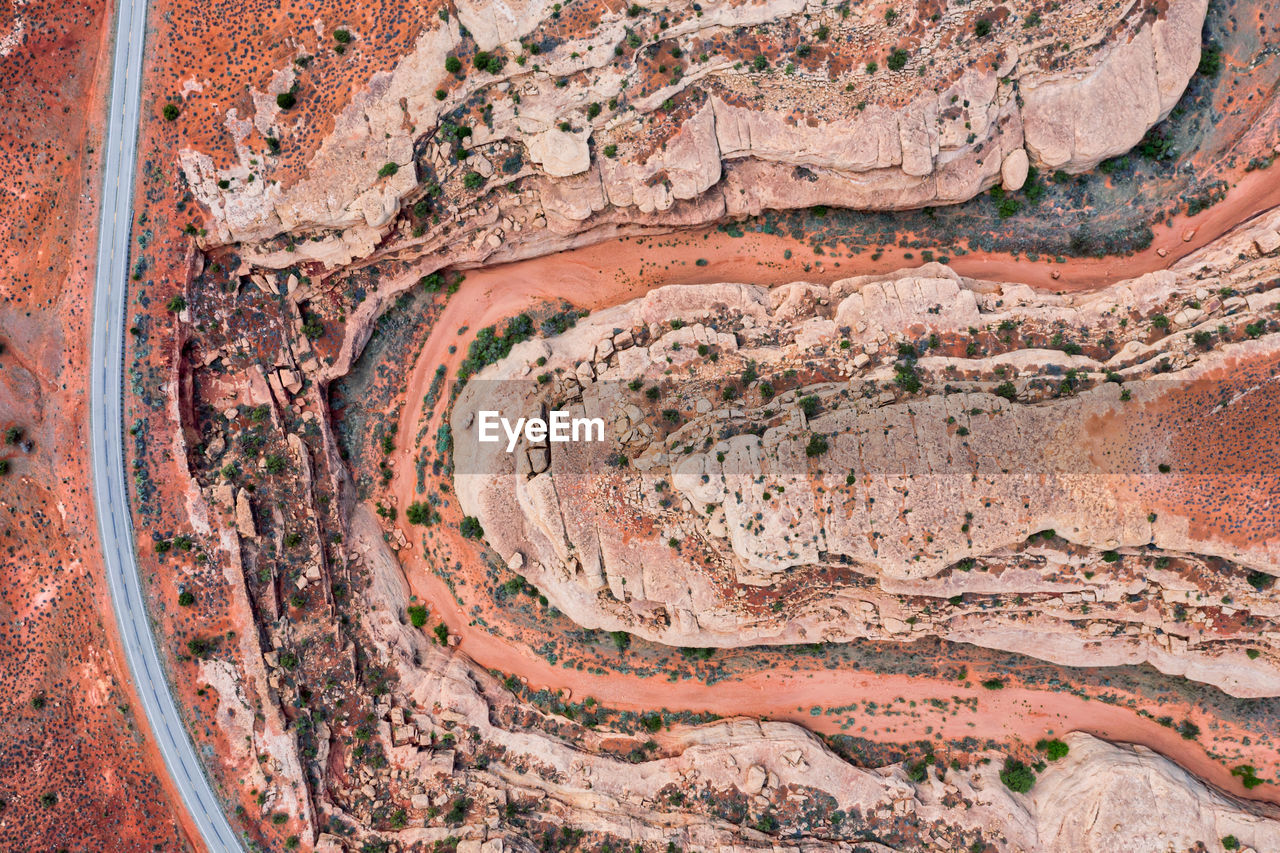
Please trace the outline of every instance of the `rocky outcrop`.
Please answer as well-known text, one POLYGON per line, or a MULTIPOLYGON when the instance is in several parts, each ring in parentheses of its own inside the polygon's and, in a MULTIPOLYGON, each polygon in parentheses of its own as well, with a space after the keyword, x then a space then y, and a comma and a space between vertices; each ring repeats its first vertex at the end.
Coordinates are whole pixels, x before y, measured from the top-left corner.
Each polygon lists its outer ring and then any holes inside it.
MULTIPOLYGON (((677 725, 664 735, 664 756, 636 764, 579 747, 526 726, 515 728, 496 722, 515 701, 485 672, 477 670, 464 655, 431 645, 398 619, 404 577, 375 527, 358 526, 355 547, 367 555, 375 576, 368 602, 374 650, 397 671, 400 688, 388 718, 410 721, 424 744, 449 731, 475 732, 468 740, 500 755, 483 770, 468 770, 459 782, 478 800, 535 804, 530 816, 626 840, 629 844, 732 851, 845 849, 868 830, 935 850, 969 850, 985 844, 1007 851, 1092 851, 1214 848, 1220 838, 1233 834, 1245 849, 1268 850, 1280 843, 1280 823, 1273 809, 1240 801, 1209 788, 1176 765, 1145 748, 1113 745, 1083 733, 1066 734, 1067 756, 1045 766, 1028 794, 1013 793, 999 779, 1004 757, 993 753, 959 767, 893 765, 871 769, 857 768, 830 752, 821 741, 794 724, 731 719, 696 727, 677 725), (698 802, 741 802, 746 815, 767 815, 783 809, 819 807, 822 838, 784 838, 686 811, 683 804, 698 802), (846 818, 825 825, 834 812, 846 818)), ((507 826, 475 822, 446 830, 469 845, 512 843, 507 826)), ((443 830, 410 828, 386 835, 406 845, 437 840, 443 830)), ((392 760, 405 767, 417 766, 432 750, 405 745, 392 750, 392 760)), ((415 798, 415 810, 442 799, 425 794, 415 798)), ((862 841, 855 849, 890 849, 862 841)), ((432 779, 440 770, 416 771, 432 779)))
POLYGON ((1126 849, 1136 850, 1195 849, 1199 843, 1209 850, 1218 849, 1222 839, 1232 835, 1243 849, 1264 850, 1280 847, 1280 831, 1272 811, 1247 808, 1145 748, 1113 745, 1078 732, 1065 738, 1071 752, 1042 775, 1027 798, 1037 824, 1037 849, 1048 851, 1076 851, 1096 853, 1126 849))
MULTIPOLYGON (((558 338, 525 342, 467 386, 452 413, 458 497, 504 559, 518 554, 528 575, 561 610, 583 625, 632 632, 673 645, 706 646, 940 636, 1072 664, 1107 665, 1146 662, 1243 696, 1280 695, 1275 605, 1258 579, 1277 574, 1280 552, 1265 530, 1278 521, 1258 507, 1246 524, 1212 494, 1223 489, 1266 489, 1266 460, 1238 467, 1208 447, 1240 423, 1221 401, 1246 393, 1261 408, 1247 418, 1257 440, 1278 403, 1260 382, 1280 356, 1266 321, 1280 295, 1268 273, 1275 261, 1254 251, 1210 272, 1203 259, 1090 294, 1048 297, 1022 286, 965 280, 939 264, 893 275, 850 278, 828 287, 797 283, 770 290, 743 284, 661 288, 631 303, 596 313, 558 338), (479 442, 480 411, 498 411, 512 421, 557 410, 606 425, 603 442, 520 441, 479 442), (1241 283, 1243 295, 1225 300, 1215 293, 1225 279, 1241 283), (1149 343, 1152 327, 1174 332, 1149 343)), ((1240 249, 1274 226, 1275 215, 1229 240, 1240 249)))
POLYGON ((1139 29, 1132 39, 1115 44, 1093 70, 1024 80, 1021 88, 1026 147, 1040 164, 1073 172, 1088 169, 1107 158, 1125 153, 1142 139, 1148 129, 1169 115, 1199 64, 1201 33, 1208 0, 1191 0, 1169 6, 1166 15, 1139 29))
MULTIPOLYGON (((962 202, 994 185, 1020 188, 1027 163, 1078 172, 1130 147, 1170 110, 1195 67, 1206 0, 1176 0, 1153 19, 1134 9, 1103 12, 1080 3, 1044 11, 1046 31, 1095 33, 1065 55, 1012 17, 987 41, 972 41, 969 12, 921 23, 913 45, 891 64, 885 57, 904 42, 872 9, 847 15, 794 3, 708 3, 605 13, 585 29, 557 23, 563 35, 531 49, 530 34, 562 13, 545 2, 460 6, 457 16, 422 34, 413 53, 371 80, 338 119, 301 180, 281 184, 272 179, 272 160, 240 144, 238 163, 218 163, 196 151, 183 151, 180 160, 195 197, 213 213, 214 242, 247 242, 246 260, 270 268, 317 260, 332 269, 381 250, 428 254, 473 239, 489 255, 547 251, 606 222, 680 226, 780 209, 819 205, 886 210, 962 202), (395 221, 402 205, 422 195, 419 182, 444 189, 440 226, 410 238, 411 225, 395 221), (445 57, 492 51, 494 61, 448 73, 445 57), (735 37, 744 25, 755 27, 759 43, 735 37), (876 55, 887 68, 863 67, 876 55), (495 236, 492 224, 512 222, 495 236)), ((254 128, 283 140, 300 131, 268 96, 251 121, 230 118, 240 141, 254 128)), ((271 84, 279 89, 291 80, 292 69, 271 84)))

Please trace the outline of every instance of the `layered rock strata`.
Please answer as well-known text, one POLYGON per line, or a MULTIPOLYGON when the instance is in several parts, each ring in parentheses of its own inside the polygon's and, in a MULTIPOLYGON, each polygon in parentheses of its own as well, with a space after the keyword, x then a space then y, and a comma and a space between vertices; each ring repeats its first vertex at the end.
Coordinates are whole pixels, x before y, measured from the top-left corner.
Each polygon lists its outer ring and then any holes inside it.
POLYGON ((593 315, 559 337, 527 341, 468 383, 453 412, 458 494, 466 513, 478 518, 492 544, 579 624, 636 633, 671 645, 708 646, 942 636, 1072 664, 1105 665, 1143 662, 1247 696, 1280 694, 1275 603, 1269 591, 1279 564, 1269 482, 1280 356, 1272 318, 1280 299, 1275 258, 1258 251, 1280 214, 1272 214, 1227 242, 1176 267, 1086 295, 1050 296, 1016 285, 967 280, 940 265, 832 284, 673 286, 593 315), (560 410, 606 423, 606 441, 557 443, 524 436, 515 448, 477 441, 482 409, 512 419, 560 410), (1231 447, 1245 435, 1256 452, 1244 457, 1231 447))
POLYGON ((959 7, 934 16, 798 3, 706 3, 616 10, 582 0, 563 10, 541 4, 503 6, 507 15, 468 5, 419 37, 415 51, 360 90, 320 145, 302 179, 275 179, 276 157, 255 140, 269 137, 284 145, 313 131, 274 99, 307 82, 304 68, 277 73, 250 118, 227 117, 240 160, 222 164, 195 150, 181 152, 183 170, 196 199, 213 213, 212 243, 240 242, 250 263, 279 268, 315 259, 332 268, 387 251, 421 256, 472 241, 478 257, 512 257, 570 245, 573 236, 612 226, 685 226, 772 210, 823 204, 865 209, 899 209, 964 201, 999 182, 1012 191, 1022 185, 1026 163, 1075 173, 1129 149, 1171 109, 1196 67, 1206 0, 1177 0, 1161 6, 1067 3, 1052 9, 959 7), (399 213, 424 199, 436 217, 427 223, 399 213), (981 21, 993 26, 988 36, 973 35, 981 21), (449 56, 461 62, 456 74, 445 69, 449 56))

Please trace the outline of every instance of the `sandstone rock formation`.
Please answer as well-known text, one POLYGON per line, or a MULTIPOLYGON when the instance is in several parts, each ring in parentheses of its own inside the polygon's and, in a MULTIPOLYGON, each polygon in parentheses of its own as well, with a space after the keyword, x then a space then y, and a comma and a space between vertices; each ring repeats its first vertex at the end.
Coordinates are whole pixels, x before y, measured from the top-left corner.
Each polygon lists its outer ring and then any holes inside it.
MULTIPOLYGON (((1071 4, 1035 13, 1015 9, 986 40, 970 32, 987 11, 967 7, 933 19, 887 24, 876 9, 810 8, 794 2, 679 4, 657 8, 565 10, 543 3, 461 6, 457 16, 422 34, 413 53, 369 82, 337 120, 302 179, 276 182, 271 158, 249 148, 251 130, 285 140, 308 130, 264 96, 251 120, 228 116, 239 143, 237 163, 219 163, 196 151, 181 152, 183 169, 195 197, 213 213, 213 243, 243 242, 250 263, 278 268, 313 259, 333 268, 383 251, 426 257, 442 246, 473 240, 479 257, 517 257, 567 243, 572 236, 611 224, 691 225, 773 209, 826 205, 882 210, 961 202, 1002 181, 1008 190, 1018 187, 1028 152, 1036 165, 1078 172, 1127 149, 1169 111, 1196 67, 1206 0, 1176 0, 1149 17, 1136 7, 1071 4), (418 229, 397 214, 428 192, 444 192, 435 208, 446 221, 418 229), (456 74, 445 70, 446 55, 468 60, 456 74)), ((288 89, 296 71, 278 73, 269 92, 288 89)))
MULTIPOLYGON (((672 730, 666 756, 634 765, 578 748, 534 730, 495 723, 513 701, 487 674, 474 670, 464 655, 446 653, 397 619, 405 579, 375 528, 357 523, 358 548, 368 553, 376 576, 368 601, 371 633, 378 654, 396 668, 403 693, 380 710, 388 721, 403 720, 418 743, 434 744, 443 733, 475 731, 467 741, 498 749, 502 757, 485 770, 462 771, 468 787, 478 798, 535 805, 533 810, 558 824, 623 838, 640 845, 674 843, 682 850, 900 850, 843 836, 834 818, 819 838, 779 839, 746 826, 680 813, 672 802, 744 802, 748 814, 818 806, 824 822, 834 813, 849 817, 859 838, 867 832, 931 850, 963 851, 978 843, 1017 853, 1092 851, 1216 848, 1220 838, 1233 834, 1244 848, 1262 852, 1280 845, 1280 817, 1274 809, 1239 801, 1211 789, 1168 760, 1144 748, 1113 745, 1079 732, 1064 736, 1070 752, 1041 771, 1030 793, 1014 794, 1000 781, 1001 755, 960 769, 940 766, 857 768, 834 755, 816 738, 795 724, 736 719, 672 730), (434 708, 431 714, 413 713, 413 708, 434 708)), ((444 780, 437 751, 410 743, 389 749, 393 761, 429 792, 444 780)), ((448 830, 474 849, 523 849, 508 827, 474 823, 448 830)), ((388 834, 404 845, 438 840, 441 830, 411 828, 388 834)), ((323 835, 320 842, 341 850, 337 837, 323 835)), ((421 806, 448 798, 423 793, 421 806)))
POLYGON ((1110 157, 1123 154, 1139 142, 1148 129, 1170 114, 1200 60, 1200 31, 1208 4, 1206 0, 1170 5, 1167 16, 1139 30, 1131 40, 1116 44, 1092 70, 1024 80, 1022 88, 1025 141, 1028 150, 1041 165, 1075 171, 1087 169, 1110 157))
POLYGON ((630 631, 673 645, 702 646, 941 636, 1075 664, 1149 663, 1243 696, 1278 695, 1276 607, 1266 589, 1280 562, 1269 504, 1245 512, 1225 495, 1269 488, 1266 457, 1244 461, 1215 447, 1240 428, 1265 447, 1277 402, 1266 380, 1280 355, 1267 322, 1280 297, 1272 259, 1252 249, 1258 233, 1275 231, 1278 213, 1231 237, 1238 258, 1215 263, 1196 255, 1177 268, 1081 296, 1048 296, 1022 286, 965 280, 939 264, 893 275, 767 289, 739 284, 661 288, 634 302, 596 313, 559 337, 527 341, 469 383, 453 413, 458 496, 503 559, 519 555, 527 575, 579 624, 630 631), (606 442, 521 441, 515 450, 477 440, 480 410, 498 411, 510 419, 558 410, 607 423, 606 442))

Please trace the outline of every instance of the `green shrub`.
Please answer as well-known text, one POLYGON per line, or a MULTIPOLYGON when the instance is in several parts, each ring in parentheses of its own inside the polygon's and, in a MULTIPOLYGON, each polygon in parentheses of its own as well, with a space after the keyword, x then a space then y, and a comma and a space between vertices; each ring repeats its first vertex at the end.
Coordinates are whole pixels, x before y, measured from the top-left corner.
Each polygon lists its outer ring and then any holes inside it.
POLYGON ((1000 778, 1003 784, 1012 791, 1019 793, 1027 793, 1034 785, 1036 780, 1034 771, 1022 762, 1011 757, 1006 759, 1004 766, 1000 773, 1000 778))
POLYGON ((445 59, 445 68, 447 72, 456 74, 462 70, 462 63, 456 56, 450 55, 445 59))
POLYGON ((1271 588, 1275 582, 1275 577, 1260 571, 1254 570, 1247 574, 1245 580, 1258 591, 1261 592, 1271 588))
POLYGON ((891 71, 900 71, 907 65, 909 58, 908 52, 902 48, 895 48, 890 54, 887 60, 887 65, 891 71))
POLYGON ((805 449, 806 456, 812 458, 820 456, 826 453, 829 448, 828 442, 824 436, 817 434, 812 434, 805 449))
POLYGON ((1202 46, 1200 59, 1197 69, 1197 73, 1206 76, 1212 77, 1218 74, 1222 66, 1222 51, 1218 45, 1212 43, 1202 46))
POLYGON ((1068 745, 1060 739, 1042 739, 1036 743, 1037 750, 1046 753, 1046 758, 1050 761, 1056 761, 1066 756, 1069 751, 1068 745))
POLYGON ((478 539, 483 537, 484 533, 483 529, 478 519, 472 516, 465 516, 462 521, 459 528, 461 533, 465 538, 474 539, 478 539))
POLYGON ((1243 786, 1249 790, 1263 784, 1263 780, 1257 776, 1255 766, 1244 764, 1236 767, 1231 770, 1231 775, 1240 778, 1243 786))
POLYGON ((411 623, 414 627, 419 628, 424 627, 427 621, 427 608, 422 605, 414 605, 407 608, 407 612, 411 623))
POLYGON ((461 823, 464 819, 471 805, 472 801, 469 798, 461 797, 453 802, 444 819, 446 823, 453 824, 461 823))
POLYGON ((895 367, 895 384, 908 393, 918 393, 922 387, 922 383, 913 360, 898 361, 895 367))
POLYGON ((397 163, 393 162, 386 162, 378 171, 378 175, 381 177, 389 177, 395 175, 398 171, 399 167, 397 163))
POLYGON ((485 71, 496 74, 500 71, 505 63, 503 59, 493 54, 486 51, 478 51, 473 58, 473 64, 478 70, 485 71))

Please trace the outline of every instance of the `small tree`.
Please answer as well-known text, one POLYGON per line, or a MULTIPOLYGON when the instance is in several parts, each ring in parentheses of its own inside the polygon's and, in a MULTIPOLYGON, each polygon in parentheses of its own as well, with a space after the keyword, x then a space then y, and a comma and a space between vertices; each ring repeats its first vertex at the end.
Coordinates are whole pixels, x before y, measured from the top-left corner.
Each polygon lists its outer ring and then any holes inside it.
POLYGON ((180 606, 187 607, 193 605, 195 601, 195 596, 190 590, 183 590, 178 597, 178 603, 180 606))
POLYGON ((422 605, 413 605, 406 608, 411 624, 418 629, 424 627, 427 621, 428 612, 426 607, 422 605))
POLYGON ((445 69, 450 73, 456 74, 462 70, 462 62, 455 56, 449 55, 445 61, 445 69))
POLYGON ((1000 779, 1009 789, 1017 793, 1026 793, 1032 788, 1036 780, 1034 771, 1022 762, 1009 756, 1005 762, 1004 766, 1000 773, 1000 779))
POLYGON ((174 295, 168 302, 166 306, 168 311, 172 313, 179 313, 187 307, 187 303, 184 297, 180 295, 174 295))
POLYGON ((482 526, 478 519, 472 516, 465 516, 460 525, 460 532, 465 538, 474 539, 478 539, 483 537, 484 533, 482 526))
POLYGON ((904 48, 895 48, 890 54, 887 60, 887 65, 890 70, 895 71, 900 71, 905 67, 909 59, 909 54, 904 48))
POLYGON ((1066 756, 1069 751, 1068 745, 1060 739, 1042 739, 1036 743, 1036 748, 1046 754, 1046 758, 1050 761, 1056 761, 1066 756))
POLYGON ((829 447, 828 443, 825 437, 819 434, 812 434, 806 447, 805 452, 807 457, 814 458, 823 455, 828 451, 829 447))
POLYGON ((171 102, 165 104, 162 111, 163 117, 168 121, 173 121, 177 119, 180 113, 180 107, 176 104, 171 102))
POLYGON ((341 44, 348 44, 352 39, 351 33, 348 30, 339 28, 333 32, 333 38, 341 44))
POLYGON ((293 90, 281 93, 276 96, 276 101, 279 108, 285 111, 292 109, 296 104, 296 96, 293 90))

